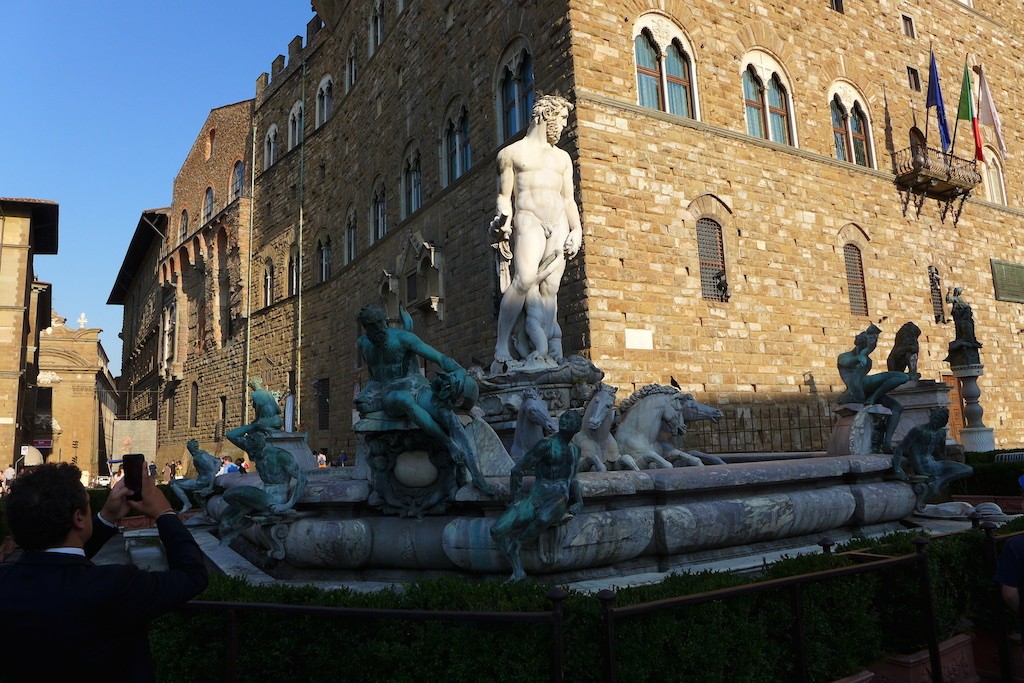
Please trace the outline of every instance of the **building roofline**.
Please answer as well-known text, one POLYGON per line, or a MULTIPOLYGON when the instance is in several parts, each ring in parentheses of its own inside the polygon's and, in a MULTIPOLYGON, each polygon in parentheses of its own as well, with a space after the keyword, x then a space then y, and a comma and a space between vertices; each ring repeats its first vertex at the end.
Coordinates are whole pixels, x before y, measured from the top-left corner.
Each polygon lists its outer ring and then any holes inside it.
POLYGON ((59 205, 56 201, 31 198, 8 198, 0 197, 0 215, 3 215, 5 206, 19 206, 28 209, 31 215, 30 221, 31 241, 32 249, 35 254, 42 254, 53 255, 58 253, 58 239, 59 205))
POLYGON ((154 241, 163 240, 166 236, 167 223, 170 207, 151 209, 142 212, 124 259, 106 303, 110 305, 124 305, 125 297, 137 275, 137 271, 145 255, 149 250, 154 241))

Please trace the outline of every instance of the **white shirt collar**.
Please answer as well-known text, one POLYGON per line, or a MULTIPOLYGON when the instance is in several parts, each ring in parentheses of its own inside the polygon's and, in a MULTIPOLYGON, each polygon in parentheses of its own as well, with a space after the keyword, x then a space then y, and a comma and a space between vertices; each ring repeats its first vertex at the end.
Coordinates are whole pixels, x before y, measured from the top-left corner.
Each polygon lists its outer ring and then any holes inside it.
POLYGON ((61 554, 74 555, 85 557, 85 552, 83 548, 65 547, 47 548, 44 552, 61 554))

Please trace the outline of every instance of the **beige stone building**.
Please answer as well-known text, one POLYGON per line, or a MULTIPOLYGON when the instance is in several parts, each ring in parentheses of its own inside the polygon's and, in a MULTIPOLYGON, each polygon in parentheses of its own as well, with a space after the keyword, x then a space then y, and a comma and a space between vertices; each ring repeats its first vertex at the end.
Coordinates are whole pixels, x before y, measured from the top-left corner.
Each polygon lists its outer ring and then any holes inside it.
MULTIPOLYGON (((1003 0, 753 2, 620 0, 614 2, 452 3, 388 0, 363 3, 314 2, 328 26, 317 17, 257 81, 252 111, 252 240, 237 232, 250 314, 228 336, 243 341, 236 357, 218 347, 198 347, 194 361, 185 360, 174 399, 161 392, 161 414, 181 412, 181 386, 200 385, 198 403, 225 396, 236 420, 245 375, 260 374, 270 387, 294 396, 296 427, 309 432, 311 446, 336 452, 353 448, 351 398, 366 376, 355 354, 356 312, 369 300, 410 307, 419 335, 467 366, 489 364, 494 345, 496 282, 487 228, 494 211, 496 151, 523 131, 535 92, 564 92, 576 105, 561 144, 574 160, 585 247, 567 270, 558 305, 566 352, 590 356, 626 394, 647 383, 675 380, 705 402, 734 405, 826 403, 842 389, 834 360, 870 322, 885 330, 874 363, 881 368, 899 325, 912 320, 922 328, 920 372, 935 381, 951 374, 944 360, 953 331, 944 297, 948 286, 963 286, 983 345, 982 403, 999 448, 1024 440, 1024 339, 1021 228, 1024 176, 1014 162, 1022 143, 1020 64, 1024 26, 1016 4, 1003 0), (982 126, 985 161, 975 164, 970 124, 960 121, 952 158, 940 153, 935 110, 925 108, 931 46, 937 59, 950 130, 954 124, 965 62, 970 69, 976 108, 982 67, 1002 124, 1004 151, 991 126, 982 126)), ((195 260, 179 256, 167 272, 182 307, 195 260)), ((214 268, 203 269, 207 330, 217 329, 214 268)), ((216 437, 215 420, 189 427, 202 438, 216 437)), ((174 329, 203 327, 188 311, 174 329)))
POLYGON ((35 402, 35 386, 38 369, 38 348, 40 331, 49 324, 51 285, 36 280, 34 259, 37 254, 57 254, 59 206, 54 202, 34 199, 0 198, 0 463, 5 467, 22 459, 22 447, 28 447, 35 402))
POLYGON ((76 465, 91 477, 107 473, 107 460, 113 453, 113 423, 119 406, 116 387, 108 366, 108 359, 99 339, 100 328, 86 328, 87 321, 81 319, 78 328, 68 327, 66 319, 52 311, 48 326, 40 333, 36 401, 31 436, 31 444, 40 451, 46 462, 69 462, 76 465))

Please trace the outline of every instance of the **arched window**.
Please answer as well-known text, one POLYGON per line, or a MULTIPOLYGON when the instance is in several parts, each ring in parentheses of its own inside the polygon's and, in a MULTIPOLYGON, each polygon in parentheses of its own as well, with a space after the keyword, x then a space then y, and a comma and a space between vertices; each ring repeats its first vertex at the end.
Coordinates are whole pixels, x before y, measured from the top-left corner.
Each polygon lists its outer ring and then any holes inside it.
POLYGON ((867 167, 872 167, 873 163, 869 138, 869 127, 867 117, 861 104, 852 93, 852 89, 845 85, 834 88, 844 90, 842 97, 838 91, 830 101, 830 112, 837 159, 850 162, 867 167), (852 102, 852 106, 844 105, 844 99, 848 102, 852 102))
POLYGON ((789 133, 789 116, 786 90, 777 74, 774 74, 768 82, 767 92, 771 140, 785 144, 790 144, 789 133))
POLYGON ((179 243, 185 240, 188 234, 189 226, 189 218, 187 210, 182 210, 181 214, 179 236, 179 243))
POLYGON ((206 143, 206 159, 210 159, 214 153, 215 143, 216 130, 211 128, 208 132, 206 143))
POLYGON ((403 217, 408 217, 420 208, 422 201, 422 195, 420 161, 419 151, 415 151, 406 158, 403 170, 402 186, 403 190, 403 217))
POLYGON ((925 136, 920 129, 915 126, 910 129, 909 134, 909 141, 912 155, 915 165, 919 166, 924 163, 927 157, 927 145, 925 136))
POLYGON ((527 49, 521 49, 518 54, 506 62, 503 71, 500 94, 501 137, 502 141, 509 139, 528 126, 531 118, 535 94, 534 87, 534 75, 531 57, 527 49))
POLYGON ((452 116, 448 118, 445 128, 444 141, 444 156, 446 168, 445 176, 447 185, 460 177, 469 170, 471 163, 470 129, 468 111, 464 105, 452 116))
POLYGON ((328 280, 331 276, 331 238, 329 236, 317 241, 316 253, 317 265, 317 281, 322 283, 328 280))
POLYGON ((692 84, 690 62, 686 54, 682 49, 678 41, 673 41, 667 50, 665 58, 665 68, 668 112, 674 114, 689 118, 693 118, 692 84))
POLYGON ((357 81, 358 73, 358 56, 355 42, 353 41, 350 45, 346 62, 346 80, 345 84, 346 93, 350 91, 357 81))
POLYGON ((231 197, 232 201, 242 196, 244 192, 244 186, 245 176, 244 163, 241 161, 237 161, 234 165, 232 174, 231 191, 231 197))
POLYGON ((378 0, 375 4, 371 19, 370 29, 369 54, 373 55, 382 42, 384 33, 384 24, 382 0, 378 0))
POLYGON ((212 187, 208 187, 205 192, 203 215, 203 223, 205 223, 212 219, 214 212, 214 191, 212 187))
POLYGON ((743 88, 747 127, 748 134, 754 137, 767 138, 767 129, 765 122, 764 89, 763 84, 752 67, 748 67, 743 73, 743 88))
POLYGON ((194 381, 191 386, 190 399, 190 403, 189 407, 190 413, 189 422, 191 428, 198 428, 198 412, 199 390, 198 383, 194 381))
POLYGON ((868 307, 861 249, 854 244, 846 243, 843 248, 849 301, 851 314, 861 316, 868 316, 868 307))
POLYGON ((638 103, 642 106, 689 118, 697 118, 697 110, 693 85, 692 49, 681 29, 665 16, 653 12, 640 17, 635 24, 634 53, 638 91, 638 103))
POLYGON ((299 252, 297 246, 292 246, 289 254, 289 258, 287 266, 287 296, 293 296, 298 293, 300 285, 300 273, 299 252))
POLYGON ((796 138, 792 115, 793 107, 789 87, 789 80, 781 65, 765 51, 754 49, 747 53, 742 60, 743 68, 741 72, 746 124, 748 135, 787 145, 795 145, 796 138))
POLYGON ((934 266, 929 266, 928 271, 930 294, 930 298, 933 310, 934 321, 941 324, 947 322, 943 300, 942 285, 938 269, 934 266))
POLYGON ((346 265, 354 261, 357 255, 357 222, 355 213, 354 211, 349 214, 346 225, 344 241, 344 260, 346 265))
POLYGON ((372 229, 371 238, 374 243, 385 236, 388 228, 387 223, 387 211, 385 190, 382 182, 378 182, 374 190, 371 205, 371 221, 372 229))
POLYGON ((713 219, 707 218, 700 218, 697 222, 697 242, 700 271, 702 299, 725 302, 729 299, 721 225, 713 219))
POLYGON ((278 130, 277 125, 273 124, 268 130, 265 138, 264 147, 264 170, 268 169, 276 162, 278 130))
POLYGON ((848 125, 848 116, 837 94, 831 102, 830 108, 834 139, 836 151, 836 157, 841 161, 850 161, 850 145, 848 125))
POLYGON ((265 306, 271 306, 274 302, 274 290, 275 286, 274 267, 273 262, 268 260, 265 265, 263 280, 263 297, 265 306))
POLYGON ((851 137, 852 141, 854 162, 859 165, 867 167, 873 167, 868 139, 868 133, 867 118, 861 108, 860 103, 854 103, 850 118, 851 137))
POLYGON ((318 89, 316 99, 315 125, 317 129, 324 124, 332 114, 333 108, 333 79, 329 76, 325 76, 321 81, 318 89))
POLYGON ((288 140, 288 150, 292 149, 303 141, 304 127, 304 108, 302 102, 300 101, 294 104, 289 115, 288 140))
POLYGON ((645 30, 635 38, 634 42, 639 98, 639 105, 653 109, 662 109, 660 77, 660 70, 657 50, 652 36, 645 30))
POLYGON ((986 197, 990 202, 1003 205, 1007 204, 1000 157, 994 148, 986 146, 983 150, 984 160, 982 164, 982 168, 986 197))

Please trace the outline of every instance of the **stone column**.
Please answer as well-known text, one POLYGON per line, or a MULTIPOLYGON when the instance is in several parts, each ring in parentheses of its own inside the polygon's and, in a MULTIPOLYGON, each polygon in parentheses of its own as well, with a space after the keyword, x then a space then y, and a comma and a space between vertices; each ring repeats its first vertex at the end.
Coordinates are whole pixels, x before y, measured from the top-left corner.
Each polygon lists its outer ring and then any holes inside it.
POLYGON ((952 374, 961 380, 962 396, 965 402, 964 413, 967 425, 961 432, 961 438, 965 450, 980 452, 995 450, 994 430, 985 426, 982 420, 984 410, 979 401, 981 391, 978 385, 977 378, 983 374, 983 363, 951 367, 952 374))

